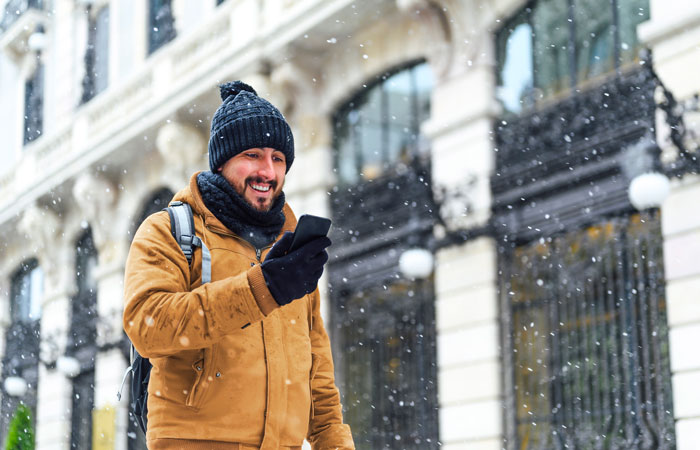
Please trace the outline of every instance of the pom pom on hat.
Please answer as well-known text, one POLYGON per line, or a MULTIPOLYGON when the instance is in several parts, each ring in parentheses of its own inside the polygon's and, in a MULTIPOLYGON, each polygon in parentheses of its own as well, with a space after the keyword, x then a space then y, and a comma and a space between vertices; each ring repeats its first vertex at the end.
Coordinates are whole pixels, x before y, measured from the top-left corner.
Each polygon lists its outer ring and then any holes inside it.
POLYGON ((246 91, 251 93, 257 96, 257 92, 249 85, 241 81, 231 81, 223 84, 219 86, 220 90, 220 94, 222 101, 224 101, 231 96, 235 97, 237 95, 242 91, 246 91))

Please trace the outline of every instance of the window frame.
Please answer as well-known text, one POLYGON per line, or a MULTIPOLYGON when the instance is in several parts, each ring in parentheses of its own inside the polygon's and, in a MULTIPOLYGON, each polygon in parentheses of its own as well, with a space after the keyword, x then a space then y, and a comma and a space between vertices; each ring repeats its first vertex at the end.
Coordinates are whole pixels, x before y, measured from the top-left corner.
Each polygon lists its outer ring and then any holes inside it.
MULTIPOLYGON (((545 0, 529 0, 525 5, 515 11, 503 21, 503 25, 496 31, 494 38, 496 49, 496 89, 504 87, 502 73, 507 57, 507 43, 517 23, 521 22, 523 15, 531 31, 531 41, 530 41, 532 72, 530 77, 532 85, 521 103, 521 107, 516 111, 510 111, 504 108, 504 115, 522 114, 542 105, 550 104, 592 85, 598 84, 612 74, 617 74, 629 67, 633 67, 638 60, 636 54, 629 62, 624 58, 621 39, 620 2, 626 0, 609 0, 610 9, 612 22, 608 31, 612 34, 613 69, 582 79, 580 75, 582 70, 579 66, 580 42, 577 41, 576 31, 577 20, 575 12, 575 2, 580 0, 552 0, 566 3, 567 8, 568 38, 567 46, 568 54, 568 69, 567 76, 561 79, 567 85, 549 94, 544 93, 542 86, 538 86, 537 71, 538 64, 537 57, 537 40, 538 36, 533 18, 537 5, 541 6, 545 0)), ((645 0, 645 18, 650 14, 650 4, 645 0)), ((637 41, 635 49, 642 49, 641 45, 637 41)), ((496 97, 500 100, 497 92, 496 97)))

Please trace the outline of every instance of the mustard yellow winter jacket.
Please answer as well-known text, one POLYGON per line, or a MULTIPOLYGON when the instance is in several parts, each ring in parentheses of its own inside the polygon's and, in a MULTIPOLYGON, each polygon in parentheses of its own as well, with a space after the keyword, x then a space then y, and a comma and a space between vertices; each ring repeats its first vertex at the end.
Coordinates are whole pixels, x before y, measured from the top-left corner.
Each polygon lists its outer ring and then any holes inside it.
MULTIPOLYGON (((187 203, 193 208, 196 233, 211 251, 211 282, 201 285, 201 250, 196 250, 191 268, 172 234, 168 212, 156 213, 145 220, 136 233, 126 262, 124 328, 138 352, 153 363, 149 384, 147 441, 150 447, 173 448, 172 439, 202 440, 244 444, 269 449, 300 446, 306 437, 315 449, 354 449, 349 427, 343 423, 338 390, 335 385, 329 340, 320 315, 318 290, 283 307, 277 305, 265 284, 260 265, 270 247, 258 254, 251 244, 231 232, 205 207, 197 186, 195 173, 188 186, 173 198, 187 203)), ((280 235, 295 228, 296 220, 290 208, 284 205, 286 220, 280 235)))

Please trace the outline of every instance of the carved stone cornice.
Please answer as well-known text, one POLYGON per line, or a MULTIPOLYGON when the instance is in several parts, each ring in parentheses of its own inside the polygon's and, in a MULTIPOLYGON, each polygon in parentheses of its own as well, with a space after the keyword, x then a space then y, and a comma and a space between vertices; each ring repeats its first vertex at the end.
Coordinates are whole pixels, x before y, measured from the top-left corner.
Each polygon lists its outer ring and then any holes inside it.
POLYGON ((113 226, 114 206, 117 194, 115 189, 112 183, 102 177, 87 173, 79 176, 76 180, 72 190, 73 196, 83 217, 91 226, 93 238, 97 249, 101 253, 107 243, 111 241, 113 226))
POLYGON ((301 55, 295 61, 288 61, 276 67, 270 75, 271 84, 274 88, 280 101, 284 102, 285 108, 284 113, 288 120, 296 126, 298 134, 296 138, 298 143, 297 147, 307 149, 330 145, 331 141, 331 134, 330 123, 323 111, 318 108, 318 94, 313 80, 318 79, 309 69, 313 64, 301 55))
POLYGON ((44 285, 49 291, 44 293, 44 301, 69 292, 71 279, 68 261, 68 252, 64 251, 64 241, 62 237, 62 222, 58 215, 51 209, 34 204, 25 210, 17 225, 18 231, 24 235, 28 241, 31 251, 37 258, 46 278, 44 285))
POLYGON ((447 79, 467 71, 472 67, 485 64, 493 65, 493 55, 489 48, 491 38, 486 25, 494 13, 493 7, 489 2, 450 0, 396 0, 397 8, 423 25, 426 31, 426 35, 433 45, 428 59, 438 78, 447 79))
POLYGON ((159 129, 156 139, 156 147, 165 164, 162 172, 164 181, 177 181, 177 185, 187 184, 188 177, 200 161, 207 145, 207 141, 198 130, 187 124, 175 121, 170 121, 159 129))

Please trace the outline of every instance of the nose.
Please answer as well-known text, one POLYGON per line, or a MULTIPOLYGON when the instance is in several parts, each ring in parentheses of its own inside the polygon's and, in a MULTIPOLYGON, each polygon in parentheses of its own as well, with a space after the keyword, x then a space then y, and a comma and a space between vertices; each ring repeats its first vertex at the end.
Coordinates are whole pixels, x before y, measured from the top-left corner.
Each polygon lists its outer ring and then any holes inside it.
POLYGON ((268 154, 263 156, 263 157, 259 159, 259 164, 257 170, 258 175, 264 179, 269 180, 274 179, 275 175, 274 167, 272 157, 273 156, 268 154))

